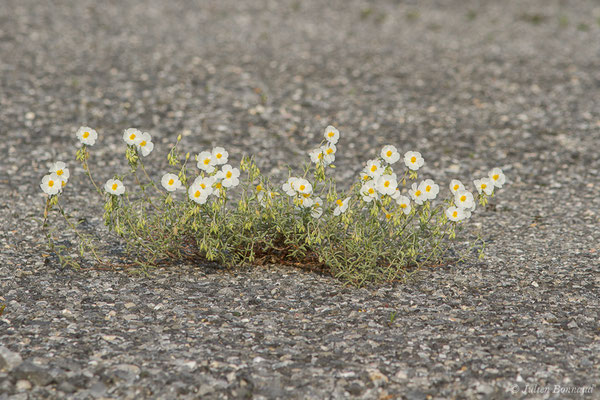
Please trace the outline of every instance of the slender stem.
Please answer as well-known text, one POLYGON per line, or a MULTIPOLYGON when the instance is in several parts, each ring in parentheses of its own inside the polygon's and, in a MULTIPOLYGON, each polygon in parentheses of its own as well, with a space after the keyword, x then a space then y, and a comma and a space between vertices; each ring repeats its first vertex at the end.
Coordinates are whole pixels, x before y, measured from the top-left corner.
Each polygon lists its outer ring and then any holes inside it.
MULTIPOLYGON (((142 186, 137 174, 137 171, 135 171, 134 174, 133 174, 137 184, 142 188, 142 192, 148 203, 158 211, 160 212, 161 210, 154 204, 152 200, 149 196, 146 191, 142 186)), ((160 193, 164 195, 162 192, 160 193)))
POLYGON ((53 238, 51 232, 51 230, 47 229, 48 225, 48 215, 50 207, 50 197, 46 198, 46 203, 44 211, 44 217, 43 221, 42 228, 46 233, 47 241, 48 239, 48 244, 50 248, 54 248, 54 243, 53 238))
POLYGON ((424 264, 428 262, 430 259, 435 253, 435 252, 440 246, 444 237, 452 228, 452 226, 449 226, 451 227, 445 229, 442 233, 439 240, 437 240, 435 246, 431 250, 428 257, 423 261, 424 264))
POLYGON ((50 200, 50 198, 49 196, 46 200, 46 206, 45 204, 44 214, 43 227, 45 228, 47 225, 48 216, 50 200))
POLYGON ((90 180, 92 184, 98 193, 102 196, 103 196, 103 193, 102 192, 95 182, 93 178, 87 162, 87 158, 83 160, 83 167, 86 174, 90 180))
POLYGON ((102 263, 100 264, 108 265, 108 263, 104 262, 97 254, 95 249, 88 239, 87 239, 79 232, 74 224, 70 220, 66 215, 64 210, 57 201, 57 206, 61 214, 71 229, 75 232, 78 237, 92 253, 97 262, 102 263))
POLYGON ((125 218, 125 222, 129 225, 130 230, 135 234, 138 239, 137 244, 138 244, 144 248, 151 254, 156 258, 156 252, 149 246, 143 243, 142 236, 138 230, 132 223, 132 222, 129 218, 125 218))
POLYGON ((145 168, 141 158, 139 160, 139 164, 146 177, 151 184, 157 191, 159 193, 160 193, 164 198, 165 194, 162 190, 161 191, 158 187, 150 177, 145 168))

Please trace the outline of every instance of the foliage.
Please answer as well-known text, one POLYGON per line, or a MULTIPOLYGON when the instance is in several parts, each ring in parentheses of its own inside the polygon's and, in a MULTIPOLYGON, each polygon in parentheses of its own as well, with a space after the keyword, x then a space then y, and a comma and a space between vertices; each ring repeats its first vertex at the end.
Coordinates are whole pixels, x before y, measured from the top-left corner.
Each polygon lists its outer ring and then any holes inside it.
MULTIPOLYGON (((129 170, 127 174, 115 176, 101 188, 95 182, 89 168, 90 149, 95 143, 97 132, 84 126, 76 133, 82 145, 75 155, 104 203, 103 220, 108 229, 123 240, 134 263, 145 268, 181 260, 189 262, 212 261, 229 268, 245 265, 288 264, 329 273, 345 282, 359 286, 366 283, 402 280, 422 266, 439 264, 463 223, 469 219, 477 204, 485 205, 496 188, 502 187, 505 179, 500 169, 494 168, 487 177, 474 181, 476 196, 457 180, 451 180, 446 198, 439 196, 439 186, 431 179, 419 180, 418 171, 425 162, 419 152, 407 151, 400 163, 400 154, 394 146, 385 146, 377 158, 369 160, 354 184, 346 191, 339 190, 329 171, 333 168, 340 134, 334 127, 328 126, 319 147, 309 152, 310 159, 297 177, 291 174, 283 185, 275 185, 260 171, 252 157, 243 157, 238 169, 228 163, 229 153, 221 147, 199 153, 195 158, 197 170, 190 164, 190 153, 181 152, 181 136, 168 152, 167 159, 172 171, 163 175, 160 184, 149 177, 143 160, 154 148, 150 135, 131 128, 123 133, 129 170), (127 180, 139 188, 137 193, 126 189, 127 180), (402 164, 398 173, 393 170, 402 164)), ((92 235, 82 233, 63 208, 61 196, 70 176, 66 163, 56 162, 42 181, 41 188, 48 196, 44 213, 44 227, 50 228, 48 219, 52 210, 64 218, 70 228, 79 238, 79 255, 91 254, 100 265, 115 266, 102 258, 92 235)), ((49 228, 48 233, 49 245, 63 263, 77 268, 81 264, 74 257, 65 255, 66 247, 57 245, 49 228)))

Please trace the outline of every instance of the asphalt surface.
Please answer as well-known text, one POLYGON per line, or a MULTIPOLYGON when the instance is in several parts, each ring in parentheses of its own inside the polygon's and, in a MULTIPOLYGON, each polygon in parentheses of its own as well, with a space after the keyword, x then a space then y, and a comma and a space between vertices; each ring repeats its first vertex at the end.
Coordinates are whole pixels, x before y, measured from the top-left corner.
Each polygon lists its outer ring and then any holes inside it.
MULTIPOLYGON (((0 399, 77 398, 404 398, 409 399, 490 398, 600 398, 600 176, 600 4, 596 1, 313 1, 68 1, 0 0, 0 307, 0 399), (261 169, 281 178, 288 165, 299 165, 330 123, 340 129, 336 176, 346 182, 385 144, 421 152, 427 161, 422 173, 442 183, 456 177, 466 182, 499 165, 509 180, 487 209, 477 210, 464 238, 481 228, 487 243, 487 258, 423 271, 407 284, 350 288, 327 276, 277 266, 229 273, 203 265, 181 265, 153 270, 148 277, 113 271, 63 269, 48 252, 39 222, 45 201, 38 184, 52 161, 67 161, 72 177, 64 197, 70 213, 85 218, 101 244, 112 245, 100 227, 101 208, 75 159, 77 127, 88 124, 100 133, 90 162, 99 182, 126 170, 121 131, 131 126, 150 131, 157 147, 148 160, 157 176, 166 170, 166 148, 181 132, 184 146, 194 153, 215 145, 226 146, 234 162, 244 154, 256 154, 261 169)), ((72 236, 64 234, 63 244, 72 243, 72 236)))

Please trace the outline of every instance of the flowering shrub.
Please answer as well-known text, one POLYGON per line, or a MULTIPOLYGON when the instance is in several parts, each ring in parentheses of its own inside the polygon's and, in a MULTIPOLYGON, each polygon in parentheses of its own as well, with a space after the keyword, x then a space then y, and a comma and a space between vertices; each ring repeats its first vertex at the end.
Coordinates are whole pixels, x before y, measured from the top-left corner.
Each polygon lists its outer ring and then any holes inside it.
MULTIPOLYGON (((320 269, 354 285, 401 279, 424 265, 435 265, 442 260, 462 224, 470 218, 477 204, 485 205, 496 189, 503 186, 505 178, 500 168, 493 168, 487 176, 474 181, 476 195, 458 180, 451 180, 445 198, 440 198, 440 187, 431 179, 419 180, 418 170, 425 164, 420 152, 408 151, 402 156, 394 145, 384 146, 378 157, 368 161, 354 184, 345 192, 338 190, 335 182, 327 173, 334 164, 340 132, 329 125, 320 146, 308 152, 310 159, 299 174, 290 175, 282 185, 273 183, 262 174, 252 158, 244 156, 238 168, 229 164, 229 153, 221 146, 194 156, 195 166, 191 165, 189 152, 184 155, 180 149, 181 135, 166 156, 171 170, 163 175, 159 183, 150 178, 142 161, 155 149, 150 134, 131 128, 124 131, 125 153, 130 168, 127 174, 114 176, 101 187, 96 184, 89 167, 90 149, 99 137, 94 129, 81 127, 76 135, 81 145, 76 155, 92 184, 105 203, 103 219, 108 229, 124 240, 135 264, 146 267, 176 260, 196 261, 209 260, 228 267, 280 263, 320 269), (136 193, 128 188, 133 181, 140 190, 136 193)), ((44 226, 48 227, 49 212, 55 208, 79 238, 80 257, 90 253, 99 264, 112 265, 104 260, 90 236, 81 232, 64 210, 60 200, 70 175, 65 162, 55 162, 41 182, 41 188, 48 196, 44 213, 44 226)), ((77 267, 81 264, 72 256, 65 254, 66 246, 57 245, 50 231, 49 244, 63 263, 77 267)))

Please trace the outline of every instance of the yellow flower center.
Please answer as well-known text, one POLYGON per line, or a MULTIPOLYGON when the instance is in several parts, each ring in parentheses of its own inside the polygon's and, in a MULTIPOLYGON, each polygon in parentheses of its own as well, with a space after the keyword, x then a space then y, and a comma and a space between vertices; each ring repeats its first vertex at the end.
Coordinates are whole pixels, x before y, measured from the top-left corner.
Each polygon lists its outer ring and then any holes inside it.
POLYGON ((457 184, 455 184, 453 188, 456 192, 458 190, 460 186, 457 184))
POLYGON ((231 171, 227 171, 226 176, 226 178, 230 178, 232 177, 232 173, 231 171))
POLYGON ((497 174, 493 175, 492 177, 495 181, 499 179, 499 175, 497 174))
POLYGON ((55 186, 54 185, 54 181, 53 180, 49 180, 48 182, 48 186, 51 187, 55 186))
POLYGON ((321 160, 323 157, 323 153, 319 153, 318 155, 318 159, 321 160))
POLYGON ((210 158, 206 158, 203 162, 205 165, 209 165, 210 161, 210 158))
POLYGON ((464 195, 460 197, 460 201, 462 202, 466 201, 467 197, 468 196, 464 195))
POLYGON ((315 201, 314 205, 315 203, 315 207, 320 207, 320 203, 316 201, 315 201))
POLYGON ((220 189, 222 186, 222 184, 220 183, 216 183, 215 187, 218 189, 220 189))
POLYGON ((201 193, 198 189, 194 194, 195 197, 197 198, 201 196, 201 193))
POLYGON ((387 215, 386 213, 386 219, 390 219, 392 216, 392 215, 388 213, 387 215))
POLYGON ((412 156, 410 160, 412 162, 410 163, 415 163, 417 159, 416 156, 412 156))
POLYGON ((425 190, 428 192, 431 190, 431 186, 429 185, 427 185, 425 190))
POLYGON ((57 169, 56 174, 59 176, 63 174, 63 170, 61 169, 59 170, 58 171, 57 169))
POLYGON ((343 206, 343 203, 339 198, 336 202, 336 203, 339 207, 343 206))
POLYGON ((393 153, 391 150, 388 150, 386 154, 387 157, 391 157, 393 153))
POLYGON ((329 155, 333 153, 333 149, 332 148, 328 148, 326 151, 327 154, 329 155))
POLYGON ((369 176, 365 174, 363 177, 363 180, 368 180, 369 178, 369 176))
POLYGON ((129 137, 130 140, 134 140, 136 138, 136 134, 134 133, 132 133, 129 137))
POLYGON ((82 136, 83 138, 87 138, 90 134, 90 133, 86 131, 87 132, 84 132, 82 136))
POLYGON ((200 183, 200 187, 203 189, 206 189, 206 187, 205 183, 200 183))
POLYGON ((222 155, 221 153, 217 153, 216 158, 219 159, 223 156, 222 155))
POLYGON ((373 193, 374 195, 374 189, 373 188, 369 188, 368 191, 368 193, 372 195, 373 193))
POLYGON ((371 167, 371 171, 374 172, 378 169, 376 165, 374 165, 371 167))
POLYGON ((482 189, 486 189, 487 185, 484 183, 482 183, 481 186, 482 189))
POLYGON ((300 191, 304 191, 305 189, 305 185, 300 185, 299 188, 300 191))
POLYGON ((418 197, 423 193, 419 190, 418 189, 415 193, 415 196, 418 197))
POLYGON ((117 183, 113 183, 112 188, 112 190, 116 190, 118 186, 118 184, 117 183))
POLYGON ((331 131, 328 133, 328 137, 334 137, 335 133, 332 131, 331 131))
POLYGON ((257 193, 258 192, 259 192, 263 189, 261 185, 260 184, 256 186, 257 193))
POLYGON ((140 146, 144 147, 147 143, 146 141, 141 141, 140 144, 140 146))
POLYGON ((405 203, 401 204, 400 203, 400 208, 405 209, 407 206, 407 204, 403 204, 405 203))
POLYGON ((64 181, 60 182, 62 183, 62 187, 65 187, 66 186, 66 182, 64 181))
POLYGON ((385 181, 384 185, 386 188, 389 187, 390 183, 389 181, 385 181))
POLYGON ((174 183, 174 179, 171 178, 168 182, 168 185, 173 185, 174 183))
POLYGON ((453 210, 452 216, 455 218, 457 218, 458 214, 459 213, 455 210, 454 212, 453 210))
POLYGON ((303 197, 306 198, 310 197, 310 194, 306 193, 307 194, 302 194, 303 197))

